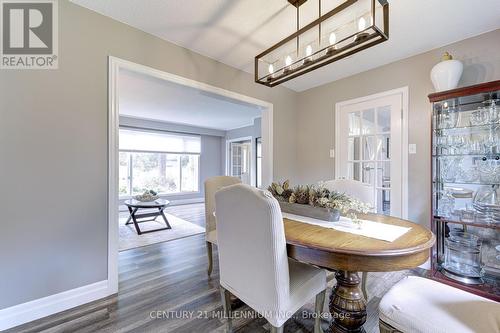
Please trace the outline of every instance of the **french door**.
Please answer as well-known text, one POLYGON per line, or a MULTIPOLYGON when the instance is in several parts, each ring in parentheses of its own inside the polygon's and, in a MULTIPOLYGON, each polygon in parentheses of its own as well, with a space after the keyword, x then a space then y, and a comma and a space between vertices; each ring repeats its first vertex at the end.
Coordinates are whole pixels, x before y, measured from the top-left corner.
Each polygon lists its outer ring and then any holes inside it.
POLYGON ((229 142, 229 176, 237 177, 241 179, 242 183, 252 185, 251 148, 251 140, 244 140, 238 141, 229 142))
POLYGON ((403 141, 403 96, 400 92, 392 94, 349 102, 349 101, 337 104, 335 117, 336 121, 336 179, 350 179, 360 181, 372 187, 374 194, 376 212, 380 214, 402 217, 403 213, 403 166, 403 141))

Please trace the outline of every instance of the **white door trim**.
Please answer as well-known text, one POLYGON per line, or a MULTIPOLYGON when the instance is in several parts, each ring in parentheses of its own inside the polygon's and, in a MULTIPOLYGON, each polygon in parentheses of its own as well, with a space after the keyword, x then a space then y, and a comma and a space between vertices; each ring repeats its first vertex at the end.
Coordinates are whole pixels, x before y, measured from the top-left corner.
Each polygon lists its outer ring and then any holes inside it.
POLYGON ((119 117, 118 90, 119 92, 118 75, 120 69, 128 69, 172 82, 192 87, 262 107, 262 118, 263 156, 268 158, 263 158, 263 182, 271 183, 273 178, 273 104, 268 102, 172 74, 114 57, 109 56, 108 61, 108 259, 107 280, 97 282, 31 301, 6 308, 0 310, 0 331, 7 329, 69 309, 90 302, 109 296, 118 292, 118 223, 119 200, 118 195, 118 139, 119 117))
POLYGON ((118 211, 119 207, 118 192, 118 140, 119 118, 119 105, 118 101, 119 93, 118 74, 120 69, 125 69, 141 73, 171 82, 198 89, 262 107, 262 136, 263 140, 262 182, 270 184, 273 179, 273 104, 268 102, 190 79, 115 57, 109 56, 108 64, 109 66, 108 89, 109 106, 108 111, 108 278, 110 294, 118 292, 118 223, 118 211))
POLYGON ((402 182, 402 219, 408 219, 408 123, 409 101, 409 91, 408 86, 395 89, 357 98, 335 103, 335 153, 335 161, 334 178, 337 178, 336 170, 340 170, 340 159, 337 158, 339 150, 341 128, 340 130, 340 109, 345 106, 355 104, 393 95, 400 95, 402 108, 401 112, 402 122, 402 143, 401 147, 402 161, 402 182))

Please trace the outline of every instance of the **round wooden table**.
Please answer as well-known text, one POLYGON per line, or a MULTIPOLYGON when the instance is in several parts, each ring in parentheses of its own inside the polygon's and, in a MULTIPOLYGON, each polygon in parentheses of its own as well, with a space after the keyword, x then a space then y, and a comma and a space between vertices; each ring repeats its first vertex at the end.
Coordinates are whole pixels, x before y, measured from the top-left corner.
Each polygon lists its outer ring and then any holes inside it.
POLYGON ((408 232, 392 242, 384 241, 299 222, 284 218, 288 256, 297 260, 324 268, 335 272, 337 283, 331 294, 329 309, 333 319, 330 328, 330 332, 364 332, 363 325, 366 320, 366 302, 359 287, 360 279, 357 272, 380 272, 395 271, 414 268, 424 263, 428 260, 431 248, 435 241, 435 236, 429 229, 414 223, 394 217, 368 214, 370 215, 358 215, 362 219, 411 228, 408 232))

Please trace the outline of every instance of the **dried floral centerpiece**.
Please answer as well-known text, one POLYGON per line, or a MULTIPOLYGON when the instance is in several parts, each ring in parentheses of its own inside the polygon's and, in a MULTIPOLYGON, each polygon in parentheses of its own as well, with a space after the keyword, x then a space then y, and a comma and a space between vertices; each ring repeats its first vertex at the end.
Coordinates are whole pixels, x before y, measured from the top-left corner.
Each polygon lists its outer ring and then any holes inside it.
POLYGON ((143 194, 139 195, 137 195, 133 198, 135 199, 142 202, 151 202, 156 200, 159 199, 159 196, 157 192, 153 190, 146 190, 143 194))
POLYGON ((339 220, 341 214, 346 215, 355 223, 361 220, 357 219, 356 213, 367 213, 371 208, 369 205, 358 200, 343 193, 328 190, 321 183, 318 185, 298 185, 291 189, 289 179, 282 183, 274 182, 267 188, 278 201, 283 212, 311 217, 332 222, 339 220))

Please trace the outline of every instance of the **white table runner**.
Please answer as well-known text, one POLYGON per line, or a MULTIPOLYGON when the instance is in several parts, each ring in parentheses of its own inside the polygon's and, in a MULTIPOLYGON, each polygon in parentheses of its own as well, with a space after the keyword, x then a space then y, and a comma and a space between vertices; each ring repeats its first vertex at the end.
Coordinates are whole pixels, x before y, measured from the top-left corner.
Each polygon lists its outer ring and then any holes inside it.
POLYGON ((391 225, 367 220, 362 220, 361 229, 348 218, 341 216, 339 221, 335 222, 329 222, 308 217, 286 213, 282 213, 283 217, 289 219, 322 227, 334 229, 338 231, 351 233, 385 241, 392 242, 410 230, 412 228, 391 225))

